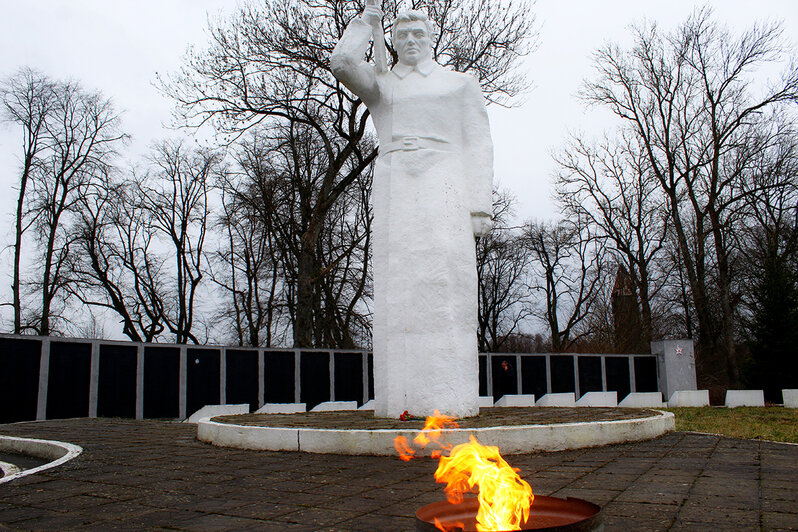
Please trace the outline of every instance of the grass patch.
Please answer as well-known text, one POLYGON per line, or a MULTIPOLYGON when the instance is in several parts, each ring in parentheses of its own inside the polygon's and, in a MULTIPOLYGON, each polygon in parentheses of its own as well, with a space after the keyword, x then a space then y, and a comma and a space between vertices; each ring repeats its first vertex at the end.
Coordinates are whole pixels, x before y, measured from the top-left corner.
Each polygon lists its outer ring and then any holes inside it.
POLYGON ((798 409, 778 407, 749 407, 727 408, 710 407, 692 408, 685 407, 665 409, 675 414, 676 431, 690 431, 712 433, 738 438, 751 439, 759 439, 783 442, 798 443, 798 409))

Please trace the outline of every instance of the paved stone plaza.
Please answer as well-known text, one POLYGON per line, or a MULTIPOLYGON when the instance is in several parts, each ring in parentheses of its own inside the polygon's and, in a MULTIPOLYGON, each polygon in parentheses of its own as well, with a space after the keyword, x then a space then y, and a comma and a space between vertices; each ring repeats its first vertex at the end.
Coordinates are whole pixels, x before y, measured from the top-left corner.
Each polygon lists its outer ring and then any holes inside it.
MULTIPOLYGON (((200 530, 412 530, 414 510, 425 504, 444 499, 441 487, 433 481, 434 462, 427 460, 405 463, 395 458, 245 451, 210 447, 195 440, 196 426, 176 423, 106 419, 75 419, 0 425, 0 434, 61 440, 83 446, 83 454, 63 466, 0 485, 0 529, 139 529, 158 528, 200 530)), ((576 496, 604 506, 606 530, 798 530, 798 446, 694 434, 672 433, 652 441, 584 450, 507 457, 539 495, 576 496)))

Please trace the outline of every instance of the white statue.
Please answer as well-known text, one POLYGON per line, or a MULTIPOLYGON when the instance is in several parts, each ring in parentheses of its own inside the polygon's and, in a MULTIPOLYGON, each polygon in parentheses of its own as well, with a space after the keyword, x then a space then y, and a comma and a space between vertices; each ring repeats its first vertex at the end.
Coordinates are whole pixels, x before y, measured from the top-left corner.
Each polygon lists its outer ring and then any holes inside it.
POLYGON ((398 54, 398 64, 389 72, 385 65, 381 10, 368 3, 361 17, 352 21, 332 53, 331 64, 335 76, 368 106, 380 143, 373 184, 374 232, 373 244, 374 308, 373 338, 376 417, 399 417, 404 411, 423 417, 436 410, 458 417, 478 415, 477 280, 474 236, 483 236, 491 227, 493 151, 484 99, 475 77, 443 68, 432 59, 432 29, 425 14, 415 11, 401 12, 392 26, 392 43, 398 54), (364 61, 372 33, 375 37, 377 66, 364 61))

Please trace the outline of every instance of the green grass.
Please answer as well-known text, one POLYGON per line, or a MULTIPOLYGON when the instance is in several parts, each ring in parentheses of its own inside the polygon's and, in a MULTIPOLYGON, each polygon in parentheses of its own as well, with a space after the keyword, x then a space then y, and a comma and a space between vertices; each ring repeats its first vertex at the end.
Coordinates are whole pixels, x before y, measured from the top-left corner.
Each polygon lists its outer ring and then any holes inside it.
POLYGON ((692 431, 726 435, 731 437, 749 439, 759 439, 783 442, 798 443, 798 409, 778 407, 747 407, 729 408, 704 407, 700 408, 675 408, 665 409, 675 414, 676 431, 692 431))

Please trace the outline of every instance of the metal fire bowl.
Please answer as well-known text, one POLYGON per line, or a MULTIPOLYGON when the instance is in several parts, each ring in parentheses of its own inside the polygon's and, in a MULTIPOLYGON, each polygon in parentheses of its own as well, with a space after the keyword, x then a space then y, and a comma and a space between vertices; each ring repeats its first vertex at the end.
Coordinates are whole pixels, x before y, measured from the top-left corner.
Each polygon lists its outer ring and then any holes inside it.
MULTIPOLYGON (((528 521, 522 525, 521 530, 526 531, 533 530, 555 532, 600 532, 604 530, 601 508, 595 504, 576 498, 565 499, 535 495, 528 521)), ((434 523, 435 517, 453 532, 465 532, 476 531, 476 516, 479 505, 477 498, 469 498, 458 504, 454 504, 444 501, 433 503, 420 508, 416 514, 416 532, 439 532, 434 523)))

